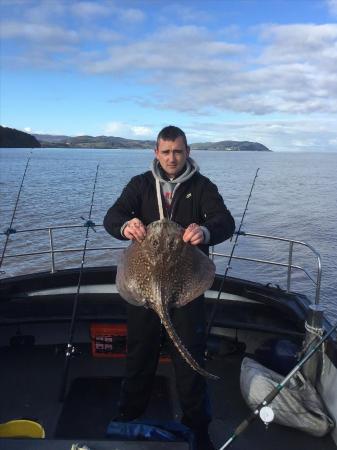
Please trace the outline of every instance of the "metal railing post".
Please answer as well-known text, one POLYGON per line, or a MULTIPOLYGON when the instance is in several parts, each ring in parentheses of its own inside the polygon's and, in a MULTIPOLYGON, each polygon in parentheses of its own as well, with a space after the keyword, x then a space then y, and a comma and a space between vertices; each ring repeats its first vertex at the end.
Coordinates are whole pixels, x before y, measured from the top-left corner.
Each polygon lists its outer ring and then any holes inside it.
POLYGON ((54 255, 53 238, 52 229, 50 228, 48 228, 49 236, 50 249, 51 263, 51 273, 55 273, 55 259, 54 255))
POLYGON ((290 292, 291 282, 292 261, 293 255, 293 246, 294 242, 290 240, 289 245, 288 263, 287 278, 287 293, 289 293, 290 292))
POLYGON ((322 268, 321 259, 319 255, 317 255, 317 279, 316 286, 315 301, 315 305, 318 305, 320 301, 320 290, 321 284, 322 268))

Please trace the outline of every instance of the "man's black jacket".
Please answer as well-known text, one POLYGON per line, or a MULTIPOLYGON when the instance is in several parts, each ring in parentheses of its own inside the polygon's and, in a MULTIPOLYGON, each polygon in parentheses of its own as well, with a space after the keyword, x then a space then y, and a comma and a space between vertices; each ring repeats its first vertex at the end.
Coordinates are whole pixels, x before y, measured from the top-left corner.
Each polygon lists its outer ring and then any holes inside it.
MULTIPOLYGON (((208 246, 220 243, 232 236, 235 229, 234 219, 226 207, 216 186, 207 178, 199 173, 195 173, 190 179, 180 185, 175 192, 170 213, 163 211, 166 217, 176 222, 185 228, 192 223, 207 227, 210 233, 210 240, 207 246, 201 244, 199 248, 208 254, 208 246)), ((121 233, 121 228, 125 222, 134 218, 139 218, 145 226, 159 219, 159 211, 157 203, 155 180, 152 171, 133 177, 124 189, 121 195, 107 213, 104 219, 104 226, 108 233, 118 239, 126 239, 121 233)), ((165 201, 162 195, 164 206, 165 201)))

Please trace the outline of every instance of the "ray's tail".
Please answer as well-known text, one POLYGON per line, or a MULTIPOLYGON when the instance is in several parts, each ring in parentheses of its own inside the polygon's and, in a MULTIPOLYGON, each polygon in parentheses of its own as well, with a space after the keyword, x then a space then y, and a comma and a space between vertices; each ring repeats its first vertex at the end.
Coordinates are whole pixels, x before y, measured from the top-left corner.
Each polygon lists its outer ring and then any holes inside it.
POLYGON ((160 317, 165 328, 171 340, 183 358, 188 364, 192 368, 201 375, 214 380, 219 380, 219 377, 208 372, 199 365, 192 356, 188 350, 184 345, 175 330, 172 323, 167 310, 164 307, 160 314, 160 317))

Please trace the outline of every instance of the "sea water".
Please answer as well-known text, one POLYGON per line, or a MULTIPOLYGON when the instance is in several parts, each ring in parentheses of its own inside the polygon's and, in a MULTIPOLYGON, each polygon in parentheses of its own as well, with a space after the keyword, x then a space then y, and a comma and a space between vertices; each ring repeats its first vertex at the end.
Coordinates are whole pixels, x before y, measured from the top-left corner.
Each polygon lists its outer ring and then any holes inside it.
MULTIPOLYGON (((78 248, 77 252, 57 253, 55 257, 56 268, 80 267, 86 230, 83 226, 88 217, 92 199, 93 203, 91 219, 97 224, 96 233, 91 230, 84 264, 97 266, 114 263, 118 260, 119 250, 95 251, 96 247, 120 247, 121 243, 111 238, 100 225, 107 210, 117 198, 125 185, 132 176, 148 170, 153 158, 153 150, 99 149, 33 149, 17 207, 12 228, 16 229, 17 233, 11 234, 5 254, 43 252, 45 254, 19 258, 6 258, 1 269, 6 272, 1 277, 34 271, 50 270, 51 265, 49 235, 44 228, 66 225, 78 225, 72 230, 60 228, 53 232, 54 244, 57 250, 78 248), (96 187, 93 195, 94 182, 97 165, 99 165, 96 187), (28 233, 18 233, 25 229, 33 230, 28 233)), ((337 212, 337 153, 247 152, 222 152, 198 150, 190 153, 200 166, 200 171, 216 184, 227 206, 233 214, 238 230, 256 171, 259 171, 241 230, 247 233, 279 237, 309 244, 319 253, 322 263, 322 273, 320 301, 327 309, 327 315, 331 321, 337 320, 337 243, 336 234, 337 212)), ((237 277, 287 287, 287 268, 290 242, 262 239, 257 237, 239 236, 228 276, 237 277), (239 259, 246 257, 274 262, 279 265, 259 264, 239 259)), ((0 211, 2 232, 6 231, 10 224, 30 149, 0 149, 1 174, 0 179, 1 194, 0 211)), ((317 273, 317 255, 309 248, 301 244, 294 244, 292 264, 306 270, 292 269, 290 290, 303 292, 315 302, 317 273)), ((229 255, 235 239, 215 247, 216 251, 229 255)), ((224 272, 227 262, 226 258, 216 257, 218 273, 224 272)), ((0 243, 1 255, 6 236, 2 233, 0 243)))

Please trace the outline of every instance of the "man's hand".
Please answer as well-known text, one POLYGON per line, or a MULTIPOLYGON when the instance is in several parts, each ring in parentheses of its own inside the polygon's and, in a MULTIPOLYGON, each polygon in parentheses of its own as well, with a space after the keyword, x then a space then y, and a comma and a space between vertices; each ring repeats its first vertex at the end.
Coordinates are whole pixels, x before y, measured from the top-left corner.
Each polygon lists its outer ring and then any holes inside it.
POLYGON ((186 243, 188 242, 193 245, 197 245, 202 243, 204 240, 204 234, 200 226, 195 223, 191 223, 186 229, 183 235, 183 239, 186 243))
POLYGON ((133 240, 137 240, 138 242, 142 242, 146 235, 146 229, 144 225, 138 218, 133 218, 135 219, 129 220, 127 224, 123 231, 124 236, 128 239, 133 240))

